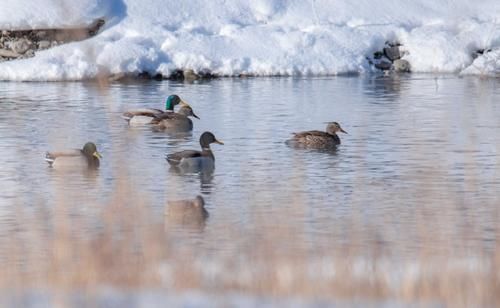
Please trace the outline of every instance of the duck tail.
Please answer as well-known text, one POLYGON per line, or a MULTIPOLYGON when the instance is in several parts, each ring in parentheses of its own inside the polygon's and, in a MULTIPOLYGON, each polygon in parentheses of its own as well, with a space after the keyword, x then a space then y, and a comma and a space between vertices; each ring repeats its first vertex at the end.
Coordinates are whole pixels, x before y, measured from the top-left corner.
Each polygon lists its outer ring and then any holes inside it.
POLYGON ((165 158, 169 164, 173 165, 177 165, 181 162, 180 161, 175 155, 169 154, 165 154, 165 158))
POLYGON ((131 113, 127 112, 126 112, 122 114, 121 118, 127 121, 128 122, 130 122, 131 118, 132 120, 133 115, 131 113))
POLYGON ((45 161, 51 165, 54 163, 55 159, 50 152, 46 152, 45 157, 45 161))

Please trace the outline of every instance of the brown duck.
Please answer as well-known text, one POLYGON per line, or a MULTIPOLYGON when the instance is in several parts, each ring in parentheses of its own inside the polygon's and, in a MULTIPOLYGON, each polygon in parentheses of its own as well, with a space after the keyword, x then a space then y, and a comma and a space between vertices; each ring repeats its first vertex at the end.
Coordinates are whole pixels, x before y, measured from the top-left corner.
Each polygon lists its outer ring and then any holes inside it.
POLYGON ((337 133, 340 132, 347 134, 346 130, 343 130, 338 122, 327 122, 326 131, 320 131, 316 130, 293 133, 294 136, 286 142, 288 145, 297 147, 310 148, 316 148, 321 149, 334 148, 342 143, 337 133))

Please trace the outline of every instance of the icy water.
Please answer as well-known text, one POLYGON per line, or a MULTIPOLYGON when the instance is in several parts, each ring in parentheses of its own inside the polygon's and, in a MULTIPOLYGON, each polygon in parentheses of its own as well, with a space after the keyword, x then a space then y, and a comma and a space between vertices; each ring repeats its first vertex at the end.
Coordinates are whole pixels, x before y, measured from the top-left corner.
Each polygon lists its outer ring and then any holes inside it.
POLYGON ((210 216, 204 224, 186 231, 177 246, 199 243, 202 250, 215 256, 235 256, 244 245, 282 234, 286 240, 279 242, 279 249, 293 256, 295 251, 323 252, 356 239, 356 250, 375 243, 399 260, 407 258, 420 249, 429 248, 438 255, 441 249, 453 249, 454 243, 479 255, 493 249, 497 235, 500 192, 499 155, 500 133, 500 80, 448 76, 413 75, 352 77, 224 79, 191 83, 144 81, 103 84, 90 82, 46 83, 0 83, 0 146, 2 157, 0 172, 0 243, 8 245, 7 239, 18 236, 29 238, 32 227, 20 221, 20 212, 42 216, 45 240, 50 241, 54 233, 52 220, 61 206, 78 226, 78 238, 92 238, 106 223, 100 215, 101 208, 111 206, 122 195, 132 195, 161 222, 167 201, 204 196, 210 216), (177 135, 154 131, 148 127, 130 127, 120 116, 124 110, 141 107, 163 108, 165 96, 177 93, 192 105, 200 120, 194 119, 193 134, 177 135), (170 169, 163 155, 183 149, 199 149, 198 138, 206 130, 213 132, 225 145, 211 145, 217 161, 214 174, 179 174, 170 169), (100 169, 94 173, 65 173, 49 168, 44 159, 45 151, 80 147, 87 141, 94 141, 103 156, 100 169), (324 130, 327 121, 338 121, 349 134, 341 134, 342 144, 335 152, 292 149, 284 143, 292 132, 315 129, 324 130))

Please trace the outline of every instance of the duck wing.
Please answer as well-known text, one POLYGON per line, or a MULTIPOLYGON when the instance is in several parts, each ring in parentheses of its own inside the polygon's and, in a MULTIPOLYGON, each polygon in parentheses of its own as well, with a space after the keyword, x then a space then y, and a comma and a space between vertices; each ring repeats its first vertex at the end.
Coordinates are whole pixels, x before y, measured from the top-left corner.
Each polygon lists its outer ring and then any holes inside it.
POLYGON ((324 138, 326 137, 331 138, 331 135, 325 132, 316 130, 311 130, 313 131, 307 131, 295 133, 292 134, 294 134, 294 138, 298 139, 305 138, 316 138, 314 137, 324 138))
POLYGON ((333 147, 341 144, 340 138, 336 135, 333 135, 323 131, 311 130, 313 131, 307 131, 295 133, 292 139, 291 138, 291 143, 295 143, 309 146, 318 147, 333 147))
POLYGON ((178 165, 181 161, 182 159, 199 157, 203 156, 201 151, 193 150, 185 150, 183 151, 182 151, 166 155, 166 159, 170 164, 174 165, 178 165))
POLYGON ((160 115, 158 114, 166 113, 165 112, 159 109, 151 108, 142 108, 144 109, 139 109, 129 110, 123 113, 122 117, 125 119, 130 120, 132 117, 137 116, 155 117, 155 115, 160 115))
POLYGON ((79 157, 83 156, 82 151, 79 149, 74 149, 76 150, 58 151, 46 152, 45 159, 51 166, 57 158, 60 157, 79 157))
POLYGON ((153 115, 154 119, 153 120, 153 124, 155 121, 158 122, 162 120, 175 120, 187 118, 187 116, 180 114, 172 112, 163 112, 161 113, 157 113, 153 115))

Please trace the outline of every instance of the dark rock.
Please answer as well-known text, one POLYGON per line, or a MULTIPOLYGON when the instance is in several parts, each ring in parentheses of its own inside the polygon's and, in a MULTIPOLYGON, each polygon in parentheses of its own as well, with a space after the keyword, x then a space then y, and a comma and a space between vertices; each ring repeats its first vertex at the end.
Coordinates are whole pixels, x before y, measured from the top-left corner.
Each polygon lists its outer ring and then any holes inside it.
POLYGON ((374 51, 373 58, 376 59, 381 59, 384 55, 384 53, 379 51, 375 52, 374 51))
POLYGON ((157 80, 155 81, 160 81, 164 79, 162 74, 158 73, 154 75, 152 79, 157 80))
POLYGON ((478 49, 474 52, 472 54, 472 58, 474 59, 481 55, 485 54, 493 50, 490 48, 485 48, 483 49, 478 49))
POLYGON ((382 60, 374 64, 374 66, 378 69, 383 70, 387 70, 391 69, 392 65, 392 63, 386 60, 382 60))
POLYGON ((184 74, 183 70, 177 69, 170 74, 170 75, 168 79, 175 80, 183 80, 184 78, 184 74))
POLYGON ((390 47, 386 47, 383 49, 383 53, 389 60, 394 61, 401 58, 401 54, 400 51, 399 46, 394 46, 390 47))

